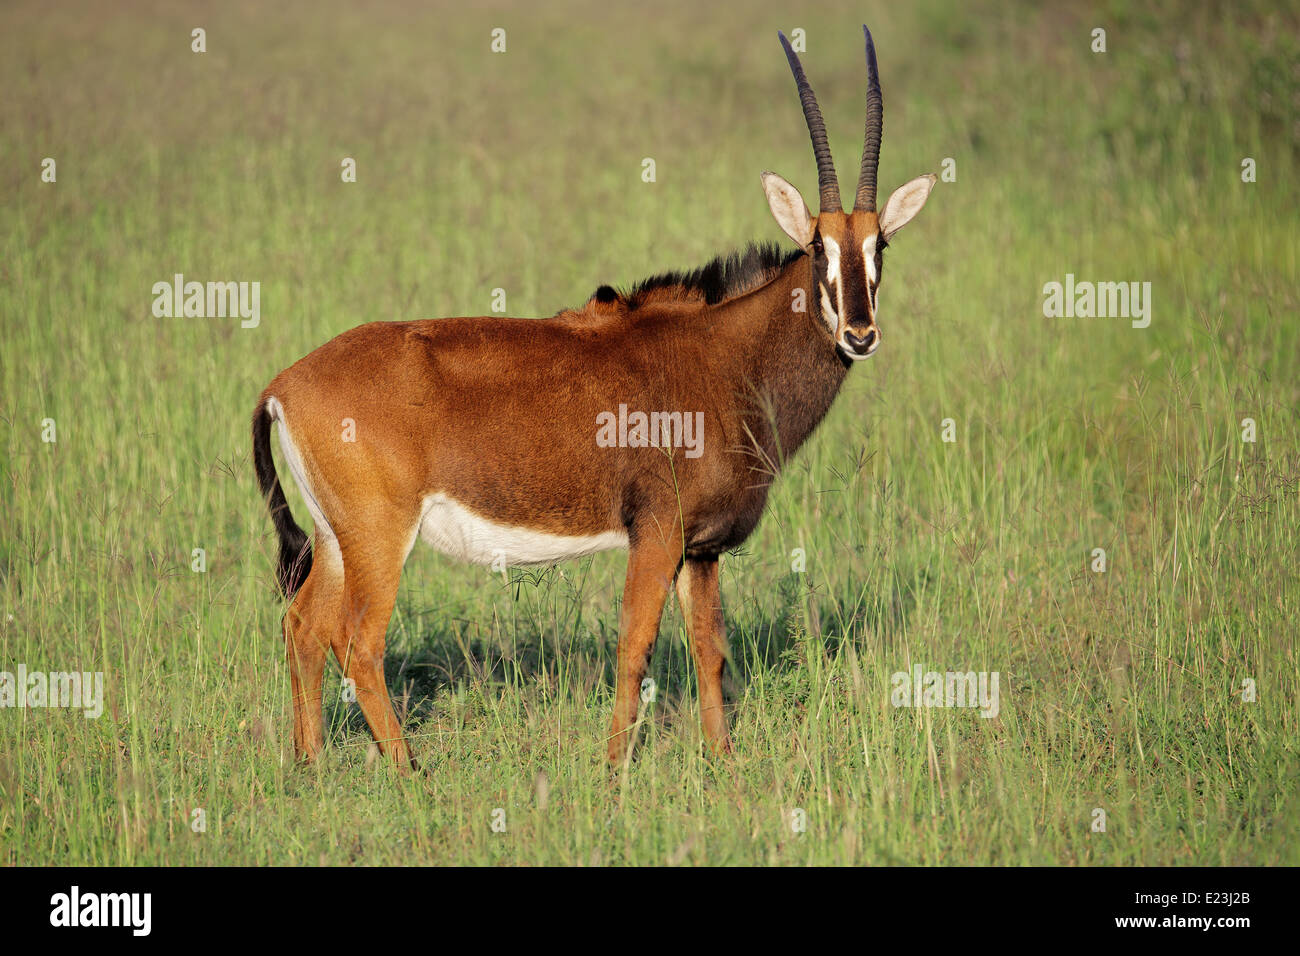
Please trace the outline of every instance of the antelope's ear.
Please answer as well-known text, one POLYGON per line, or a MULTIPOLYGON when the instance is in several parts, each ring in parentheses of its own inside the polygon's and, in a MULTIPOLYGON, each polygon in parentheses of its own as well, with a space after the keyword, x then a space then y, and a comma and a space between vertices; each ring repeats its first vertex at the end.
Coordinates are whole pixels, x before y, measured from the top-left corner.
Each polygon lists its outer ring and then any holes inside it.
POLYGON ((772 214, 785 233, 802 248, 807 249, 812 241, 814 230, 811 214, 805 202, 797 189, 777 174, 770 172, 763 172, 761 176, 762 183, 772 214))
POLYGON ((916 215, 924 205, 937 179, 932 173, 915 178, 901 186, 891 194, 879 218, 879 228, 886 242, 916 215))

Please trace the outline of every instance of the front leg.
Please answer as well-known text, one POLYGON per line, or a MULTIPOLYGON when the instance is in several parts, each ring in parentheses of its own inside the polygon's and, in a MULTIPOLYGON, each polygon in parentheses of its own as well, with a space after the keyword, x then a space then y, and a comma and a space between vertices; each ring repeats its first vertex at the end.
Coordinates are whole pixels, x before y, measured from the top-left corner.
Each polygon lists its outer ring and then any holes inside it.
POLYGON ((682 548, 680 534, 662 535, 655 531, 647 534, 632 536, 623 601, 618 644, 616 694, 613 717, 608 740, 608 759, 612 765, 622 764, 628 757, 634 734, 641 685, 657 636, 664 606, 682 560, 682 548))

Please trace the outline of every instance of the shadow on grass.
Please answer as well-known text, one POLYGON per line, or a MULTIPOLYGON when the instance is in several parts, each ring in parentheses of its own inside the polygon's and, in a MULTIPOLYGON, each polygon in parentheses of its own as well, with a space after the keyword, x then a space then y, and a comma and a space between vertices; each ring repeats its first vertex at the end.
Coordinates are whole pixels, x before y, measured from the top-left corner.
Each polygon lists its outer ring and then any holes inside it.
MULTIPOLYGON (((564 697, 597 706, 612 699, 616 672, 616 636, 583 622, 567 636, 529 626, 512 630, 509 642, 466 636, 480 630, 480 624, 450 617, 440 620, 438 612, 407 601, 398 612, 414 625, 401 648, 390 647, 385 659, 385 679, 399 718, 407 728, 433 717, 448 693, 484 692, 491 688, 516 692, 540 689, 547 698, 564 697)), ((847 595, 830 596, 808 589, 806 575, 790 573, 778 581, 776 611, 756 614, 743 609, 727 614, 727 631, 733 657, 727 676, 728 697, 735 700, 756 674, 766 674, 780 684, 796 682, 810 647, 818 645, 827 657, 835 657, 847 641, 863 651, 863 634, 881 635, 886 644, 904 625, 916 606, 912 591, 896 589, 886 600, 865 603, 847 595)), ((683 711, 694 712, 695 676, 692 661, 672 635, 676 622, 666 612, 657 647, 647 672, 660 690, 656 721, 671 723, 683 711)), ((327 673, 326 720, 331 736, 367 732, 361 709, 328 692, 328 682, 342 683, 336 664, 327 673)))

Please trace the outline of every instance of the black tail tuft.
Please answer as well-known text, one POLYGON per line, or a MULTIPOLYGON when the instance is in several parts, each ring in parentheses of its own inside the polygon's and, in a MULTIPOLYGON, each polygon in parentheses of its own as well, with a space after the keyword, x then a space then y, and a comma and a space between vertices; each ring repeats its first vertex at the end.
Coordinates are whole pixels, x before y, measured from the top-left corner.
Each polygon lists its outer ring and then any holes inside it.
POLYGON ((260 490, 267 503, 279 540, 279 554, 277 572, 277 582, 282 595, 287 599, 292 597, 305 581, 312 565, 312 553, 308 536, 296 523, 291 513, 276 472, 270 445, 270 431, 272 419, 264 401, 253 415, 252 428, 254 462, 260 490))

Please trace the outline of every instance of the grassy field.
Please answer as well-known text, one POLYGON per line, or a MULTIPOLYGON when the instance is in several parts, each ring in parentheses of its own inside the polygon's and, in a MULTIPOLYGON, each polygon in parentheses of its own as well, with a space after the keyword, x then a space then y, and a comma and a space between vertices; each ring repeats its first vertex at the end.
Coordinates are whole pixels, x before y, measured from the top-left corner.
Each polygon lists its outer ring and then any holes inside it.
POLYGON ((103 671, 104 715, 52 708, 0 710, 0 864, 1275 864, 1300 862, 1300 680, 1294 643, 1300 618, 1300 280, 1296 212, 1300 191, 1300 12, 1270 4, 925 3, 766 5, 739 13, 704 3, 503 5, 441 13, 412 3, 199 6, 7 3, 0 13, 0 670, 103 671), (735 754, 717 761, 702 753, 691 661, 675 603, 664 619, 637 760, 612 777, 604 764, 624 555, 616 553, 506 579, 416 548, 389 632, 388 679, 425 772, 404 780, 376 759, 356 705, 328 702, 328 759, 308 770, 295 765, 270 524, 254 483, 247 422, 261 387, 300 355, 362 321, 490 313, 494 289, 505 289, 509 314, 543 316, 659 270, 693 265, 750 239, 778 239, 757 174, 776 169, 816 201, 815 167, 776 30, 806 30, 806 61, 849 192, 862 130, 861 17, 876 35, 886 102, 881 191, 954 160, 920 217, 892 243, 880 299, 883 349, 853 373, 829 417, 777 484, 758 532, 723 564, 735 754), (261 320, 153 317, 151 285, 173 277, 261 282, 261 320), (891 707, 891 674, 911 669, 998 672, 1001 712, 891 707), (1151 320, 1044 317, 1044 284, 1077 279, 1151 282, 1151 320), (490 52, 492 28, 507 29, 507 52, 490 52), (341 183, 342 158, 356 158, 357 183, 341 183), (193 27, 206 28, 207 53, 191 52, 193 27), (1093 27, 1106 29, 1106 53, 1091 52, 1093 27))

